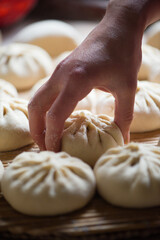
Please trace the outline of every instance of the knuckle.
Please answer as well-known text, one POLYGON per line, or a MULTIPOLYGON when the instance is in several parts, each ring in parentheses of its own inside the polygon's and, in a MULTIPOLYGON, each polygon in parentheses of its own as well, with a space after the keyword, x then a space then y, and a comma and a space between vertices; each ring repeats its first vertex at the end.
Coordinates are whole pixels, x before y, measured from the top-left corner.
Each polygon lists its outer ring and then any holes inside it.
POLYGON ((38 104, 36 100, 33 99, 32 98, 28 104, 28 111, 31 112, 35 111, 38 112, 42 112, 43 111, 42 107, 39 103, 38 104))
POLYGON ((86 73, 87 75, 86 67, 84 63, 75 62, 71 69, 70 73, 69 74, 70 81, 75 81, 73 82, 82 81, 84 78, 85 80, 86 73))
POLYGON ((46 114, 46 117, 47 121, 53 122, 56 121, 56 114, 49 110, 46 114))

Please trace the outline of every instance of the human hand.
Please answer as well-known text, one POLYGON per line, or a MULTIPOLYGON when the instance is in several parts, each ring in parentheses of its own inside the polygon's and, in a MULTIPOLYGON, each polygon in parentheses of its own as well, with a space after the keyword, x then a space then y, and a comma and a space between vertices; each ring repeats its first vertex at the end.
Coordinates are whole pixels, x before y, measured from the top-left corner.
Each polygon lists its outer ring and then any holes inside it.
POLYGON ((69 56, 58 65, 51 77, 38 91, 29 103, 29 119, 31 134, 34 140, 39 146, 41 150, 48 149, 46 150, 60 151, 60 141, 63 131, 64 123, 74 109, 77 103, 82 99, 94 88, 98 88, 104 91, 113 93, 115 100, 115 116, 114 120, 121 130, 124 138, 125 142, 129 142, 129 129, 133 116, 133 112, 134 100, 137 83, 137 75, 141 61, 141 48, 142 30, 137 28, 138 24, 128 11, 126 17, 126 9, 118 13, 118 17, 115 17, 112 6, 111 6, 103 19, 78 48, 73 51, 69 56))

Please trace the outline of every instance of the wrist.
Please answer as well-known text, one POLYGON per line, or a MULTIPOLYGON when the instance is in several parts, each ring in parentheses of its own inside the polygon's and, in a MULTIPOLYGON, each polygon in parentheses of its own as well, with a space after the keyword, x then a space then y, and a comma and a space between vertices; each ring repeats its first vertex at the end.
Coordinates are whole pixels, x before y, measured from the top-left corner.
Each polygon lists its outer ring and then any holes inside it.
POLYGON ((147 21, 146 15, 144 9, 145 6, 144 5, 145 0, 144 1, 142 0, 141 2, 133 0, 118 0, 120 1, 114 0, 110 0, 110 1, 107 7, 106 13, 103 20, 101 20, 107 23, 107 25, 108 25, 120 27, 124 27, 123 26, 130 31, 133 32, 137 33, 137 34, 142 36, 144 31, 146 27, 147 21))

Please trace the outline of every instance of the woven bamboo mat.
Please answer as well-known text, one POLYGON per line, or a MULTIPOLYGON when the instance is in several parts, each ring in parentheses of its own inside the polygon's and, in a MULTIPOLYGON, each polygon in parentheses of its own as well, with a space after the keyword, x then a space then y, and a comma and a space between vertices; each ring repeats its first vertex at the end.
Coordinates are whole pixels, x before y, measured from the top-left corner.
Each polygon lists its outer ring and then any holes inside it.
MULTIPOLYGON (((0 239, 10 239, 8 240, 17 239, 43 239, 48 240, 53 239, 57 240, 61 239, 70 240, 74 239, 77 240, 81 240, 112 239, 110 240, 119 239, 138 239, 160 239, 160 207, 144 209, 126 209, 113 206, 104 201, 97 193, 92 201, 84 208, 78 211, 65 215, 50 217, 32 217, 21 214, 12 209, 1 194, 0 197, 0 239)), ((148 133, 136 134, 131 134, 131 141, 142 142, 157 145, 160 134, 160 130, 148 133)), ((39 151, 37 145, 31 145, 16 151, 13 151, 5 153, 0 153, 0 157, 5 167, 15 156, 24 151, 39 151)))

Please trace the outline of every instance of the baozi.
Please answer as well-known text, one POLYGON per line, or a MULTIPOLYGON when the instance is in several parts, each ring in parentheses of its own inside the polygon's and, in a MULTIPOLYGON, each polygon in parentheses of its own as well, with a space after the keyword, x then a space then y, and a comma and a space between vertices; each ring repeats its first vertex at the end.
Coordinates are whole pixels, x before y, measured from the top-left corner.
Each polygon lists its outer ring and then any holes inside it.
POLYGON ((147 30, 145 35, 146 37, 146 42, 147 44, 152 46, 153 47, 158 48, 160 51, 160 21, 157 22, 151 25, 150 26, 147 30))
POLYGON ((142 45, 142 61, 140 69, 138 75, 138 79, 141 80, 146 80, 154 82, 156 82, 160 83, 160 50, 156 48, 152 47, 148 45, 142 45))
POLYGON ((78 157, 91 166, 93 166, 101 155, 108 149, 120 145, 124 145, 122 133, 118 127, 113 121, 114 120, 106 115, 93 115, 91 112, 83 110, 80 111, 74 111, 71 115, 66 121, 64 126, 64 130, 62 138, 62 151, 66 152, 72 156, 78 157))
POLYGON ((49 53, 51 57, 55 57, 66 51, 70 51, 77 47, 79 44, 81 40, 81 36, 77 30, 69 24, 66 23, 62 21, 56 20, 43 20, 45 21, 41 21, 33 23, 29 25, 24 28, 19 32, 16 34, 13 40, 17 42, 21 42, 28 43, 38 46, 44 49, 49 53))
POLYGON ((18 95, 16 88, 10 83, 9 82, 2 79, 0 79, 0 96, 2 92, 12 97, 17 97, 18 95))
POLYGON ((10 97, 6 95, 2 94, 0 96, 0 151, 8 151, 17 149, 30 144, 33 143, 29 130, 28 114, 27 107, 28 102, 26 100, 10 97))
POLYGON ((2 46, 0 48, 0 78, 1 78, 10 82, 19 90, 23 90, 31 88, 37 81, 47 76, 52 73, 53 69, 53 65, 51 57, 50 57, 46 51, 38 47, 28 44, 13 43, 8 45, 2 46))
MULTIPOLYGON (((160 129, 160 84, 146 81, 138 81, 137 92, 136 90, 134 109, 133 121, 132 121, 130 129, 131 132, 143 132, 152 131, 158 129, 160 129)), ((97 98, 97 102, 96 109, 97 114, 106 114, 110 116, 114 116, 114 108, 115 102, 114 98, 111 94, 102 92, 101 97, 97 98)))
POLYGON ((152 145, 136 143, 131 143, 127 145, 122 147, 113 148, 109 150, 103 155, 100 158, 97 162, 95 166, 94 171, 96 178, 97 186, 99 193, 104 199, 112 204, 119 206, 126 207, 138 208, 158 206, 160 205, 160 148, 152 145))
POLYGON ((46 151, 38 153, 25 152, 17 156, 7 168, 2 179, 2 191, 5 198, 13 208, 20 212, 25 214, 41 216, 46 215, 54 215, 68 213, 83 207, 90 201, 94 194, 95 190, 95 178, 92 169, 87 164, 83 163, 80 159, 74 158, 63 152, 59 153, 46 151))

